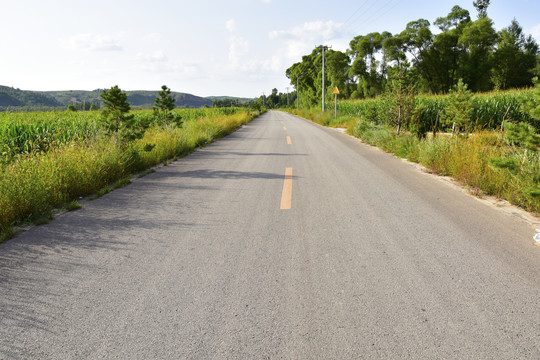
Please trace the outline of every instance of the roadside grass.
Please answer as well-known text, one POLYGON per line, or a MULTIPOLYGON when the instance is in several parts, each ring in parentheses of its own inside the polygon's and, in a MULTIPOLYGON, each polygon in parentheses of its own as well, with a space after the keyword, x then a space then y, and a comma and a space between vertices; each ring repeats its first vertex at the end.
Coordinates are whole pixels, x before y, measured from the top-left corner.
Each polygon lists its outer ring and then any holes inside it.
POLYGON ((137 178, 141 178, 146 176, 152 173, 154 173, 157 171, 154 169, 149 169, 144 171, 138 175, 137 174, 137 178))
POLYGON ((64 209, 67 211, 74 211, 82 208, 82 205, 76 200, 72 200, 74 201, 69 202, 64 205, 64 209))
MULTIPOLYGON (((247 111, 231 111, 228 115, 221 112, 213 112, 209 115, 191 119, 185 122, 181 128, 159 127, 149 129, 143 138, 126 144, 121 144, 115 137, 100 135, 87 139, 77 139, 61 147, 53 148, 46 152, 31 153, 17 158, 9 164, 0 166, 0 239, 6 239, 14 235, 12 226, 19 224, 25 219, 36 214, 44 214, 52 208, 61 208, 67 206, 77 197, 93 194, 99 197, 115 188, 127 185, 127 180, 133 174, 138 173, 157 164, 189 154, 196 148, 235 131, 238 127, 249 122, 260 114, 247 111)), ((142 174, 146 174, 156 171, 151 169, 142 174)))
POLYGON ((131 178, 122 178, 124 179, 120 179, 115 182, 112 187, 112 190, 115 190, 126 186, 132 183, 130 179, 131 178))

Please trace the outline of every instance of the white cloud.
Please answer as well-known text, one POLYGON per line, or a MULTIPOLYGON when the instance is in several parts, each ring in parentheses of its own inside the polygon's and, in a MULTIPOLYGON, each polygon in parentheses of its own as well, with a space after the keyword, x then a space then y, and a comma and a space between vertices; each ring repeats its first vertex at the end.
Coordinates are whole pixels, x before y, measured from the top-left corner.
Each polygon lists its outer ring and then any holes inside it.
POLYGON ((236 29, 235 19, 231 19, 226 22, 226 29, 231 33, 235 31, 236 29))
POLYGON ((340 48, 344 38, 350 37, 345 32, 345 28, 344 24, 331 21, 314 21, 312 22, 307 22, 300 26, 295 27, 289 30, 278 30, 270 32, 269 37, 273 40, 283 40, 287 48, 286 54, 291 58, 298 58, 312 51, 315 46, 322 44, 329 45, 333 45, 332 43, 340 44, 340 48))
POLYGON ((249 51, 250 45, 249 41, 241 37, 237 36, 233 36, 229 38, 229 61, 233 68, 237 68, 241 66, 245 62, 245 58, 249 51))
POLYGON ((147 54, 139 53, 137 54, 137 58, 139 61, 146 62, 165 62, 168 60, 163 50, 158 50, 151 54, 147 54))
POLYGON ((132 67, 132 72, 152 74, 152 76, 168 81, 175 80, 180 80, 182 81, 194 79, 199 79, 205 75, 198 62, 182 61, 178 61, 174 62, 170 61, 160 61, 154 62, 148 61, 146 62, 140 62, 133 66, 132 67))
POLYGON ((67 41, 68 46, 74 49, 88 51, 122 51, 123 49, 121 45, 116 40, 109 36, 98 35, 94 34, 79 34, 70 37, 67 41))
POLYGON ((143 40, 155 43, 160 42, 162 38, 162 35, 154 32, 155 33, 149 33, 143 36, 143 40))

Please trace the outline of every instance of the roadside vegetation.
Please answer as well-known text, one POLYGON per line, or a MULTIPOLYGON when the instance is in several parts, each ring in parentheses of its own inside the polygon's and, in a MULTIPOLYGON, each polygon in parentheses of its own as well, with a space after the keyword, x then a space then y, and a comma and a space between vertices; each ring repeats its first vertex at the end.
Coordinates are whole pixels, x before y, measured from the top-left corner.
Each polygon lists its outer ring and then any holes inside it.
POLYGON ((540 123, 540 82, 535 79, 536 89, 515 90, 471 95, 464 86, 456 87, 451 94, 444 96, 414 96, 411 108, 405 112, 405 105, 399 103, 399 94, 391 94, 375 99, 342 102, 338 108, 339 115, 335 120, 333 111, 323 113, 319 110, 288 110, 292 113, 326 126, 347 128, 348 133, 397 156, 423 165, 435 174, 450 176, 467 187, 476 195, 492 195, 540 215, 540 155, 539 151, 540 137, 537 133, 540 123), (402 130, 398 135, 397 126, 400 113, 402 130))
POLYGON ((13 226, 27 222, 35 224, 44 223, 52 218, 53 209, 73 210, 79 207, 75 201, 78 197, 94 194, 99 195, 128 184, 131 175, 139 173, 148 174, 152 166, 186 155, 195 149, 228 134, 257 116, 261 112, 243 108, 174 109, 174 103, 170 101, 170 90, 164 86, 152 110, 131 111, 124 92, 116 86, 103 92, 102 97, 106 105, 103 111, 69 112, 0 113, 0 242, 13 235, 13 226))

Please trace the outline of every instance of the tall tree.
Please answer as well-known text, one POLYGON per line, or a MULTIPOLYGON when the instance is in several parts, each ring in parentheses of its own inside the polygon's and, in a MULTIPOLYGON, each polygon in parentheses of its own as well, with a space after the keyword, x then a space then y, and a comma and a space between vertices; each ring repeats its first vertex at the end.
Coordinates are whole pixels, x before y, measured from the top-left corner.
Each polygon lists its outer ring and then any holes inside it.
POLYGON ((102 112, 102 116, 109 131, 118 133, 121 129, 131 127, 133 119, 133 115, 129 115, 130 107, 129 103, 127 101, 127 94, 120 89, 117 84, 109 90, 103 90, 100 96, 103 99, 105 108, 102 112))
POLYGON ((490 0, 476 0, 478 1, 474 1, 473 4, 476 9, 478 13, 478 17, 479 19, 482 18, 487 17, 487 10, 489 6, 490 2, 490 0))
POLYGON ((438 18, 435 23, 442 32, 434 37, 434 42, 427 52, 424 59, 432 70, 433 74, 432 83, 432 91, 446 93, 457 83, 458 78, 463 76, 460 72, 460 66, 463 62, 464 49, 459 44, 459 38, 467 24, 470 22, 470 16, 468 11, 458 6, 454 6, 449 14, 445 17, 438 18))
POLYGON ((486 91, 490 90, 492 86, 491 79, 491 73, 494 48, 498 37, 493 25, 492 20, 485 15, 477 20, 466 25, 458 40, 458 44, 465 49, 465 53, 463 54, 462 73, 464 81, 469 85, 469 89, 473 91, 486 91))
POLYGON ((528 86, 532 86, 533 70, 536 65, 536 60, 539 48, 537 43, 531 35, 526 36, 518 22, 514 19, 509 27, 505 28, 499 32, 499 39, 494 56, 494 65, 492 73, 492 78, 495 88, 502 89, 514 88, 528 86))
POLYGON ((393 35, 388 32, 378 33, 377 31, 363 36, 356 36, 350 43, 351 49, 348 54, 354 59, 351 67, 350 76, 358 79, 358 85, 357 94, 361 97, 372 97, 382 92, 382 82, 385 71, 385 64, 376 60, 376 55, 382 50, 383 42, 393 35))
POLYGON ((156 97, 153 108, 154 114, 156 117, 164 123, 168 122, 174 118, 172 111, 175 107, 175 98, 171 94, 171 89, 164 85, 160 88, 162 89, 159 93, 158 97, 156 97))
POLYGON ((326 53, 326 62, 325 62, 327 78, 329 80, 326 84, 327 88, 325 92, 329 100, 331 100, 333 87, 337 86, 340 90, 340 95, 345 98, 348 98, 354 90, 349 81, 349 69, 350 57, 345 53, 340 51, 330 50, 326 53))

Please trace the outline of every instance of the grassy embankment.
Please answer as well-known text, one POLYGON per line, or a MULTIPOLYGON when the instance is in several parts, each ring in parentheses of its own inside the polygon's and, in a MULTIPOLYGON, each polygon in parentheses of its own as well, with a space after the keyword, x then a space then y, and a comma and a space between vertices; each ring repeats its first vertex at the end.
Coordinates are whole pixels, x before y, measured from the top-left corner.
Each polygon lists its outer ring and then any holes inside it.
POLYGON ((538 125, 522 107, 523 102, 532 99, 533 90, 518 91, 498 92, 474 95, 472 99, 473 114, 470 120, 472 130, 463 135, 452 135, 447 133, 452 130, 441 125, 442 132, 432 133, 439 111, 444 111, 448 96, 422 96, 417 98, 416 107, 422 105, 420 121, 408 126, 409 130, 397 135, 396 128, 391 119, 391 99, 383 98, 359 101, 345 101, 338 105, 338 118, 334 119, 333 111, 324 114, 320 111, 308 110, 292 110, 291 112, 325 126, 347 128, 348 133, 399 157, 421 164, 436 174, 450 176, 479 196, 492 195, 510 202, 536 214, 540 214, 540 157, 538 151, 509 141, 506 132, 501 132, 500 127, 503 119, 538 125), (424 127, 425 132, 429 131, 425 137, 414 134, 414 127, 424 127))
MULTIPOLYGON (((206 109, 202 110, 174 110, 182 115, 183 122, 182 127, 162 126, 153 126, 146 131, 143 138, 127 143, 105 133, 99 122, 99 112, 61 112, 0 114, 0 223, 0 242, 13 235, 13 226, 23 222, 44 223, 51 218, 53 209, 63 207, 69 210, 78 208, 76 201, 77 197, 96 193, 101 194, 108 192, 112 187, 119 187, 127 183, 130 176, 156 165, 189 153, 198 147, 230 133, 240 126, 252 120, 258 113, 234 109, 206 109)), ((152 115, 150 111, 135 111, 135 116, 141 121, 152 115)))

